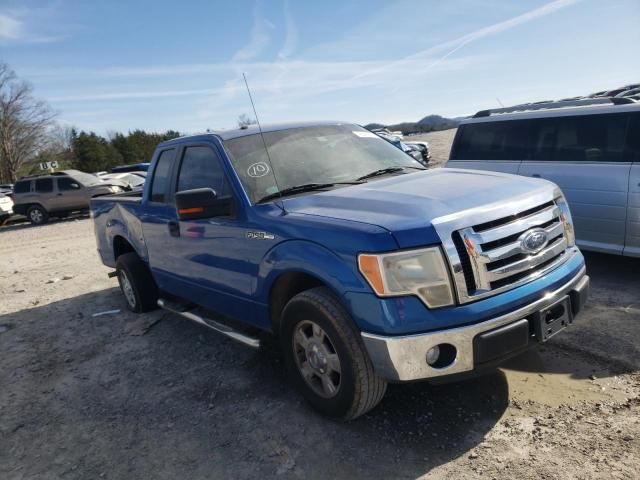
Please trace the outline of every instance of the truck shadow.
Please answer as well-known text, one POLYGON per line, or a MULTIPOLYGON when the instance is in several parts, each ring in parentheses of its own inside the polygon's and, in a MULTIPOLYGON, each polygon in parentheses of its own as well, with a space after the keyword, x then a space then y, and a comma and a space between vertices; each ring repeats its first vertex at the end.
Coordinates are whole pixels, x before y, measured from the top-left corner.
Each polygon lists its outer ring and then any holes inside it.
POLYGON ((437 385, 422 383, 390 385, 383 402, 372 412, 352 422, 341 423, 318 416, 289 385, 277 350, 269 347, 258 353, 171 314, 156 312, 139 316, 127 312, 119 290, 111 288, 0 316, 0 351, 4 352, 0 376, 3 444, 0 461, 9 470, 20 467, 27 477, 46 464, 52 476, 63 476, 69 464, 78 466, 71 477, 87 479, 108 470, 110 478, 168 477, 179 478, 251 478, 277 475, 330 478, 417 477, 458 457, 468 455, 494 427, 509 405, 510 392, 507 377, 500 370, 466 382, 437 385), (142 319, 149 326, 159 320, 145 335, 133 336, 131 326, 142 319), (24 460, 40 455, 39 461, 31 464, 24 460), (95 316, 91 314, 115 310, 120 312, 95 316), (19 458, 10 452, 21 451, 19 458))

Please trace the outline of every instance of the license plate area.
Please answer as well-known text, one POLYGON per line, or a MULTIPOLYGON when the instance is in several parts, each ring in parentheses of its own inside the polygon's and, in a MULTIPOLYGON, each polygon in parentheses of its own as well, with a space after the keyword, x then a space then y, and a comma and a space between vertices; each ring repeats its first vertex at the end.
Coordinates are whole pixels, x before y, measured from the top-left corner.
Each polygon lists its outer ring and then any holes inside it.
POLYGON ((567 296, 540 311, 536 314, 533 322, 535 334, 538 341, 545 342, 573 322, 570 298, 567 296))

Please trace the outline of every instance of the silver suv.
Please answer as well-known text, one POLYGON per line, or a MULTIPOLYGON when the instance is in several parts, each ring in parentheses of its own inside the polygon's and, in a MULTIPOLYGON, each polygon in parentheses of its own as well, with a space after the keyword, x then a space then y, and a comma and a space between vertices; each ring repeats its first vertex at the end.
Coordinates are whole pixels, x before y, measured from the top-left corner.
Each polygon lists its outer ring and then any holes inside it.
POLYGON ((14 186, 14 213, 27 216, 33 224, 45 224, 51 216, 64 217, 73 212, 88 210, 90 199, 97 196, 107 195, 124 191, 123 186, 116 181, 107 182, 93 175, 74 170, 65 170, 60 172, 21 179, 14 186))
POLYGON ((578 245, 583 249, 636 257, 640 257, 640 104, 628 98, 590 98, 576 100, 523 105, 502 109, 478 112, 473 118, 463 121, 456 135, 447 167, 498 171, 548 179, 560 186, 569 203, 573 216, 578 245))

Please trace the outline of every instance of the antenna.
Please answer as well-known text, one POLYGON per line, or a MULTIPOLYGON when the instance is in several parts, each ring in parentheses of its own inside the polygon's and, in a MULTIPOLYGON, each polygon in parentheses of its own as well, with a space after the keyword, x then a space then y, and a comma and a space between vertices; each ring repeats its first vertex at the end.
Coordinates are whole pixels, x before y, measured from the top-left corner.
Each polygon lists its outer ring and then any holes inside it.
POLYGON ((270 156, 269 152, 263 132, 261 126, 252 95, 250 90, 245 71, 242 74, 255 117, 258 127, 259 131, 265 150, 266 154, 273 176, 275 185, 278 190, 280 194, 280 207, 285 214, 286 212, 282 198, 276 176, 270 156))

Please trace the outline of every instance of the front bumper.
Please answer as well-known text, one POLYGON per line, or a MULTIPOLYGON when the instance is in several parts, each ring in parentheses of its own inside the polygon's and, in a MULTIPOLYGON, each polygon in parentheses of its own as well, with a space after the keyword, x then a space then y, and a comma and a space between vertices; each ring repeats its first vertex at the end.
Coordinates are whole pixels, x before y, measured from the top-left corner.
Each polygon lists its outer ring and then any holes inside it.
POLYGON ((539 322, 540 312, 567 298, 570 306, 569 319, 573 320, 583 307, 588 295, 590 281, 584 266, 569 282, 538 300, 507 314, 472 325, 421 334, 391 337, 362 332, 362 338, 377 374, 390 381, 407 381, 447 376, 472 371, 490 360, 494 363, 501 358, 506 358, 542 340, 536 333, 534 321, 539 322), (443 344, 450 345, 456 349, 451 362, 441 368, 429 365, 426 360, 426 354, 432 347, 443 344))

